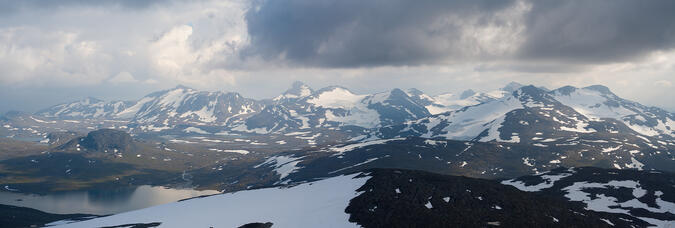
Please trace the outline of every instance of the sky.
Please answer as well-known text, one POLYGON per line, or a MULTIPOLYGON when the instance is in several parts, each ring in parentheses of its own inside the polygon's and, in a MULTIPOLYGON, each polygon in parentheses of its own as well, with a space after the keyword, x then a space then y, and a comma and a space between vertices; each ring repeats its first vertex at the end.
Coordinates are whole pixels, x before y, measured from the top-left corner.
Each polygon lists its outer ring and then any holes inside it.
POLYGON ((201 90, 238 92, 247 97, 270 98, 282 93, 295 81, 302 81, 315 88, 339 84, 358 93, 380 92, 393 88, 417 88, 431 95, 466 90, 487 91, 499 88, 512 81, 554 88, 569 85, 580 87, 597 84, 605 85, 621 97, 675 112, 675 0, 633 0, 560 1, 556 0, 454 0, 444 1, 422 0, 235 0, 231 1, 125 0, 90 1, 80 0, 0 0, 0 112, 15 110, 32 112, 49 106, 90 96, 106 100, 137 99, 151 92, 182 85, 201 90))

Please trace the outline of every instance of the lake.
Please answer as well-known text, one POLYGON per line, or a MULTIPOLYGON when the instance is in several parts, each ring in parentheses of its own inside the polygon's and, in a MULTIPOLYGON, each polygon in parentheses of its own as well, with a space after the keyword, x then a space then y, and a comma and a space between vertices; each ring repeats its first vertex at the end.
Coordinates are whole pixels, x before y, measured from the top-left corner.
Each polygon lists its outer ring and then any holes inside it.
POLYGON ((6 191, 0 191, 0 204, 19 206, 31 208, 51 213, 65 214, 76 213, 80 213, 100 215, 105 215, 129 211, 172 202, 187 198, 220 193, 212 190, 200 191, 189 189, 174 189, 156 186, 146 186, 112 189, 105 189, 84 191, 62 192, 43 195, 26 194, 6 191))

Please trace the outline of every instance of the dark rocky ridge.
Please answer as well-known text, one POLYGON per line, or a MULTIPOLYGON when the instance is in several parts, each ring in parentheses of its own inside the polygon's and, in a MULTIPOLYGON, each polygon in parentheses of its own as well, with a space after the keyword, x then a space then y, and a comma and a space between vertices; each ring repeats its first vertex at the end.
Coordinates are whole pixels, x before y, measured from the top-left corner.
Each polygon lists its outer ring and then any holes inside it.
POLYGON ((6 228, 19 227, 41 227, 48 223, 61 220, 70 219, 76 220, 79 218, 91 218, 92 215, 82 214, 53 214, 29 208, 6 205, 0 205, 0 227, 6 228))
MULTIPOLYGON (((607 198, 615 200, 616 205, 610 205, 606 207, 619 211, 623 210, 627 212, 620 215, 630 220, 639 220, 638 217, 655 219, 665 221, 675 221, 675 216, 666 204, 660 206, 658 201, 675 202, 675 174, 669 172, 628 170, 604 169, 593 167, 584 167, 568 169, 562 167, 550 171, 544 175, 564 177, 552 183, 541 175, 532 175, 520 177, 509 181, 523 182, 525 186, 536 186, 545 183, 549 183, 553 185, 542 189, 537 193, 556 197, 562 200, 569 200, 567 196, 574 185, 586 185, 578 191, 588 195, 589 199, 607 198), (602 184, 615 183, 614 187, 600 187, 602 184), (627 183, 638 183, 636 188, 631 187, 627 183), (641 207, 649 207, 649 210, 641 207), (659 213, 659 209, 664 211, 659 213)), ((598 213, 609 214, 605 212, 598 213)))
MULTIPOLYGON (((372 168, 393 168, 419 170, 450 175, 458 175, 489 179, 512 178, 539 172, 543 172, 563 166, 570 167, 578 167, 591 166, 605 168, 613 168, 615 163, 624 167, 631 162, 631 158, 640 160, 644 170, 653 169, 675 172, 675 168, 672 164, 673 155, 662 153, 653 148, 641 150, 644 155, 636 155, 632 156, 630 151, 619 150, 608 152, 603 152, 600 147, 609 143, 592 143, 593 138, 580 138, 581 143, 577 145, 560 145, 553 142, 547 143, 548 147, 534 146, 522 143, 470 142, 453 140, 435 139, 431 140, 417 137, 410 137, 377 144, 359 147, 343 152, 334 151, 338 147, 286 152, 276 155, 290 157, 301 161, 295 166, 299 168, 279 181, 301 182, 365 170, 372 168)), ((254 169, 257 174, 276 175, 272 170, 275 166, 262 165, 254 169)))
POLYGON ((66 131, 64 132, 53 132, 48 134, 46 138, 50 141, 48 143, 51 145, 60 145, 69 141, 75 138, 81 137, 84 135, 83 134, 76 132, 70 131, 66 131))
POLYGON ((366 227, 560 227, 612 227, 604 219, 612 222, 616 227, 643 226, 648 225, 641 221, 628 222, 613 214, 602 214, 587 210, 580 204, 550 196, 520 191, 510 186, 500 184, 496 181, 435 174, 420 171, 404 170, 375 169, 369 170, 371 178, 357 191, 363 192, 351 200, 346 212, 350 214, 350 221, 366 227))
POLYGON ((86 137, 81 137, 75 138, 63 145, 58 147, 58 149, 76 149, 80 148, 89 152, 93 151, 102 152, 127 152, 133 150, 135 146, 133 139, 129 134, 123 131, 111 129, 102 129, 89 132, 86 137))
POLYGON ((98 151, 105 150, 112 150, 116 149, 119 150, 126 151, 130 150, 133 145, 133 141, 130 135, 123 131, 116 130, 110 129, 103 129, 95 131, 89 132, 88 135, 79 143, 85 148, 98 151))
POLYGON ((249 223, 241 226, 238 228, 271 228, 273 224, 274 223, 269 222, 263 223, 255 222, 257 223, 249 223))

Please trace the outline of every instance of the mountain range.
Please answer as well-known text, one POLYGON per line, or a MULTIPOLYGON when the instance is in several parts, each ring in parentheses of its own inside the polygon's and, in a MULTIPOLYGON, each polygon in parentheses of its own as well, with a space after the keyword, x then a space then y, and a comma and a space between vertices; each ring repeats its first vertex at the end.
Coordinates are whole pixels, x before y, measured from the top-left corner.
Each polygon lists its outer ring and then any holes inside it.
POLYGON ((586 133, 593 131, 610 132, 626 127, 636 134, 670 140, 675 136, 675 114, 656 107, 650 107, 618 97, 605 87, 597 85, 581 88, 567 86, 552 90, 541 87, 526 86, 513 82, 496 91, 480 93, 469 90, 456 94, 445 94, 430 96, 417 89, 398 89, 372 94, 356 94, 343 87, 333 86, 315 90, 300 82, 295 82, 290 89, 275 98, 267 100, 250 99, 233 92, 204 92, 181 86, 152 93, 134 101, 113 101, 107 102, 93 98, 56 105, 35 113, 31 117, 47 120, 88 120, 95 119, 126 121, 131 133, 158 132, 179 127, 216 127, 220 131, 231 131, 263 134, 293 132, 308 129, 324 129, 335 130, 352 128, 377 132, 376 137, 389 137, 393 135, 441 136, 450 139, 489 141, 517 141, 518 125, 527 126, 531 124, 561 131, 586 133))

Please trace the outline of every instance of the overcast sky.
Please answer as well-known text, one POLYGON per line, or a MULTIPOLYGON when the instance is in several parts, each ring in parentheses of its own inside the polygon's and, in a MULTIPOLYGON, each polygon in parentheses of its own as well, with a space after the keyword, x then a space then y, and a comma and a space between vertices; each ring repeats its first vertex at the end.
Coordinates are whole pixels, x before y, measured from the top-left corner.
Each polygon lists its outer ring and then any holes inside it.
POLYGON ((173 87, 180 84, 202 90, 236 91, 247 97, 268 98, 283 92, 293 81, 300 80, 316 88, 331 85, 342 85, 359 93, 378 92, 393 88, 418 88, 432 95, 447 92, 458 92, 469 88, 479 91, 497 89, 511 81, 555 88, 566 85, 583 86, 601 83, 623 98, 675 111, 675 1, 670 0, 522 1, 468 0, 464 1, 406 0, 309 0, 161 1, 113 0, 103 1, 64 0, 0 0, 0 112, 11 110, 33 111, 54 104, 91 96, 107 100, 138 98, 153 91, 173 87))

